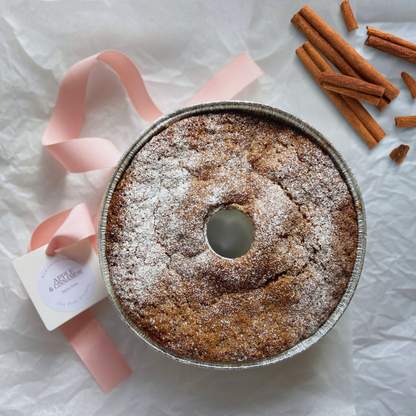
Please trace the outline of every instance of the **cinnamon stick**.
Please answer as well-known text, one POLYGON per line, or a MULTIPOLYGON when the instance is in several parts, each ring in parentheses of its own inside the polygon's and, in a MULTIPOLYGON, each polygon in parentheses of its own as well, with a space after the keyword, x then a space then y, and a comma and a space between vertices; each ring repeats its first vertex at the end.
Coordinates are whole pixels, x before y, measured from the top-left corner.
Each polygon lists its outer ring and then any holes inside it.
POLYGON ((354 30, 359 28, 359 27, 356 20, 349 3, 349 0, 346 0, 342 2, 340 6, 343 17, 348 30, 349 31, 354 30))
POLYGON ((385 91, 383 87, 340 74, 327 72, 324 72, 321 76, 320 81, 321 85, 325 88, 357 99, 363 101, 376 105, 378 104, 385 91))
POLYGON ((385 87, 385 97, 391 101, 396 98, 400 91, 383 76, 377 71, 363 58, 340 36, 317 15, 310 7, 306 5, 299 12, 302 17, 336 50, 349 65, 367 81, 385 87))
POLYGON ((402 46, 416 51, 416 44, 413 43, 395 36, 388 33, 372 27, 370 26, 366 26, 367 30, 367 35, 370 36, 375 36, 377 37, 402 46))
POLYGON ((416 64, 416 51, 411 49, 391 42, 384 39, 373 36, 368 36, 364 44, 373 48, 379 50, 388 54, 399 58, 400 59, 416 64))
POLYGON ((410 148, 410 146, 401 144, 400 146, 392 150, 389 155, 393 160, 399 164, 401 164, 402 163, 410 148))
MULTIPOLYGON (((326 94, 333 102, 355 130, 363 138, 370 148, 372 148, 377 145, 377 141, 366 128, 353 111, 339 94, 333 92, 325 89, 321 87, 326 94)), ((311 58, 301 46, 296 51, 297 56, 299 57, 306 68, 317 82, 319 83, 320 71, 316 65, 311 58)))
POLYGON ((416 127, 416 116, 401 116, 399 117, 395 117, 396 126, 400 128, 403 128, 416 127))
MULTIPOLYGON (((349 96, 341 95, 344 100, 353 111, 365 127, 371 134, 378 143, 386 136, 386 134, 374 119, 362 105, 359 101, 349 96)), ((312 44, 309 41, 302 45, 303 48, 321 72, 327 71, 332 73, 336 72, 332 68, 324 58, 312 44)))
POLYGON ((376 97, 376 96, 364 93, 351 89, 335 85, 325 82, 321 82, 321 84, 325 89, 333 91, 338 93, 344 96, 349 96, 361 101, 367 102, 371 104, 376 105, 380 102, 381 97, 376 97))
MULTIPOLYGON (((296 13, 291 20, 294 25, 308 40, 314 44, 329 61, 333 63, 336 68, 343 74, 363 80, 363 79, 345 60, 299 13, 296 13)), ((383 111, 388 106, 390 102, 384 95, 376 106, 379 111, 383 111)))
POLYGON ((357 91, 380 97, 384 94, 385 88, 365 81, 332 72, 324 73, 321 76, 322 81, 329 83, 347 88, 353 89, 357 91))
POLYGON ((402 78, 406 84, 410 92, 413 99, 415 99, 416 97, 416 82, 410 75, 405 72, 402 72, 401 74, 402 78))

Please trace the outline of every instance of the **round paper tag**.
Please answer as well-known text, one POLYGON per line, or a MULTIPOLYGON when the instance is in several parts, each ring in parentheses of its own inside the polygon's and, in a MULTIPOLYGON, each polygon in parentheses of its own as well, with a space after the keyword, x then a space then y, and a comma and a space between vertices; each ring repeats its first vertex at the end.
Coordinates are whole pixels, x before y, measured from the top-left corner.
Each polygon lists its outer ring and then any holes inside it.
POLYGON ((88 302, 94 292, 95 286, 95 275, 93 270, 85 260, 78 256, 72 255, 57 255, 47 262, 41 269, 38 280, 38 291, 43 301, 51 308, 57 311, 64 312, 70 312, 79 309, 88 302))

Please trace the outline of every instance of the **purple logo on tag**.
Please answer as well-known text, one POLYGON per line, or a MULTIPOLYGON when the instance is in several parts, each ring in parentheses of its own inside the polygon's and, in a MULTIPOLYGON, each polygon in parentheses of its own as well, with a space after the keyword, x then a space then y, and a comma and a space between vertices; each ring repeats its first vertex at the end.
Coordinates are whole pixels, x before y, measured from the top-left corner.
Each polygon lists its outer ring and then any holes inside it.
POLYGON ((41 299, 51 308, 60 312, 70 312, 79 309, 88 302, 94 292, 95 286, 95 275, 92 269, 85 260, 78 256, 72 255, 57 255, 47 262, 41 269, 38 280, 38 289, 41 299))

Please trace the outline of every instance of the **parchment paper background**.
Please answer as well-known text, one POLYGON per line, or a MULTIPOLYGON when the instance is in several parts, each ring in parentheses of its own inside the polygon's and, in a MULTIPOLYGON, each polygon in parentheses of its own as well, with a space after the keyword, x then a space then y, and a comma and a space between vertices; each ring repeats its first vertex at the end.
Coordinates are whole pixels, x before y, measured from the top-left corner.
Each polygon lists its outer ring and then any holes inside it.
MULTIPOLYGON (((291 18, 305 3, 299 0, 265 1, 54 1, 0 0, 0 264, 0 415, 8 415, 214 415, 415 415, 416 396, 416 273, 415 232, 416 185, 415 129, 396 129, 393 116, 416 114, 416 107, 399 74, 404 70, 416 78, 416 66, 364 46, 366 23, 416 43, 416 1, 365 0, 350 1, 361 29, 348 34, 337 1, 310 0, 309 5, 403 92, 383 113, 368 107, 388 136, 371 151, 314 82, 293 52, 306 40, 290 23, 291 18), (65 72, 78 60, 107 49, 116 49, 128 55, 140 69, 150 94, 162 112, 183 106, 210 78, 239 53, 246 51, 264 71, 264 75, 235 98, 270 104, 304 119, 331 140, 351 165, 363 192, 368 216, 368 240, 366 262, 357 292, 345 316, 325 338, 301 355, 267 368, 234 372, 224 372, 195 368, 174 362, 149 349, 123 325, 107 299, 91 309, 133 369, 132 376, 105 396, 59 330, 48 333, 10 263, 27 251, 30 234, 39 223, 51 215, 85 201, 93 212, 97 210, 108 173, 102 171, 69 175, 40 144, 65 72), (402 142, 412 147, 401 167, 390 160, 387 154, 402 142)), ((89 83, 86 114, 82 135, 110 138, 123 151, 147 125, 132 107, 117 76, 102 63, 96 63, 89 83)))

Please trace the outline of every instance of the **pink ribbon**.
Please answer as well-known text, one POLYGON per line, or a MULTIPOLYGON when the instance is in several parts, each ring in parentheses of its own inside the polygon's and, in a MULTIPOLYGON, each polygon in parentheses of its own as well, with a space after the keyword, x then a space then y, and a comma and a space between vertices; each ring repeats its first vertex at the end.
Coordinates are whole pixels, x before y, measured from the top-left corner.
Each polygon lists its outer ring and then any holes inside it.
POLYGON ((65 336, 105 393, 109 392, 128 377, 133 372, 117 348, 91 313, 90 310, 86 310, 59 327, 65 336))
MULTIPOLYGON (((149 96, 140 73, 128 57, 117 51, 106 51, 85 59, 72 66, 63 79, 53 113, 41 143, 71 172, 78 173, 115 166, 122 155, 111 141, 101 138, 78 138, 82 127, 87 82, 93 63, 97 60, 104 62, 114 69, 124 85, 133 105, 139 114, 150 123, 162 115, 149 96)), ((130 368, 115 346, 89 311, 85 311, 59 327, 106 394, 132 373, 130 368)), ((96 252, 96 231, 85 203, 55 215, 42 222, 35 230, 30 241, 30 251, 48 244, 45 254, 50 255, 56 250, 88 237, 96 252)), ((230 99, 262 74, 261 70, 247 54, 241 53, 206 84, 188 103, 189 105, 201 102, 230 99)))
MULTIPOLYGON (((42 144, 71 172, 78 173, 115 166, 120 158, 120 153, 113 143, 108 140, 100 138, 84 138, 77 141, 82 126, 87 82, 93 63, 98 60, 106 63, 116 71, 124 85, 133 105, 141 116, 151 123, 163 114, 155 105, 148 94, 139 71, 128 57, 117 51, 106 51, 85 59, 72 66, 63 79, 52 116, 42 140, 42 144)), ((187 105, 216 100, 225 100, 230 99, 262 74, 261 70, 246 53, 241 53, 206 84, 187 105)))

